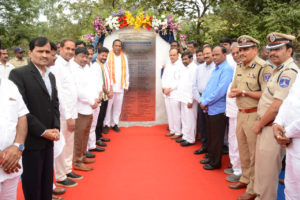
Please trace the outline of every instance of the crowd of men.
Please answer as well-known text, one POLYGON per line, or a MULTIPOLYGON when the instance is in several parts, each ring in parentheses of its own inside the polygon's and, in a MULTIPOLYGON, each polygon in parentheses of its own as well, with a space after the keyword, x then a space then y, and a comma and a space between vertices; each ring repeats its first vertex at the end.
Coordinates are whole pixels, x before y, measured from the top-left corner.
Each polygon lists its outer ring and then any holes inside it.
POLYGON ((0 200, 7 200, 16 199, 16 192, 19 179, 22 173, 22 186, 25 199, 31 200, 64 199, 55 195, 64 194, 67 187, 73 187, 79 184, 75 180, 84 179, 82 175, 74 173, 73 169, 81 171, 89 171, 95 168, 90 164, 95 162, 96 154, 91 152, 103 152, 110 139, 103 137, 103 132, 108 134, 110 125, 115 132, 120 132, 118 125, 121 111, 124 93, 129 87, 129 74, 127 57, 122 50, 122 42, 118 39, 113 42, 111 51, 104 47, 98 47, 95 62, 91 63, 94 55, 94 46, 87 46, 81 41, 75 42, 71 39, 63 40, 56 45, 43 37, 39 37, 32 40, 29 45, 29 62, 23 58, 23 49, 15 48, 16 57, 9 63, 7 49, 1 48, 0 58, 1 62, 0 69, 0 104, 1 108, 0 121, 0 131, 2 135, 0 145, 0 200), (21 61, 25 62, 20 66, 15 64, 21 61), (55 184, 53 184, 53 174, 55 174, 55 184))
MULTIPOLYGON (((282 159, 286 150, 286 162, 285 189, 286 199, 296 199, 300 188, 300 178, 297 172, 300 157, 299 151, 300 123, 297 117, 300 111, 298 86, 300 82, 297 65, 292 61, 294 36, 271 32, 267 37, 268 45, 262 49, 258 57, 259 40, 245 34, 234 41, 224 37, 217 46, 206 44, 200 49, 195 41, 188 42, 187 51, 181 51, 178 41, 172 42, 168 61, 162 73, 162 88, 168 119, 169 131, 166 135, 183 146, 195 145, 198 132, 202 144, 201 149, 196 150, 194 154, 204 154, 204 158, 200 162, 205 170, 213 170, 221 168, 223 155, 228 145, 231 166, 223 171, 230 175, 225 179, 230 182, 229 188, 236 189, 246 188, 246 192, 237 198, 241 200, 256 199, 268 200, 276 199, 279 174, 282 166, 282 159)), ((127 56, 123 51, 123 43, 118 39, 113 42, 111 51, 104 47, 98 47, 95 55, 93 46, 87 46, 81 41, 75 42, 70 38, 55 44, 42 36, 32 40, 29 45, 29 61, 23 58, 24 50, 15 48, 16 57, 9 63, 7 49, 1 47, 0 56, 0 131, 3 135, 0 144, 0 200, 16 199, 16 192, 19 179, 22 173, 22 186, 25 199, 34 200, 63 199, 55 195, 64 193, 67 187, 75 187, 83 177, 72 170, 89 171, 95 169, 90 164, 95 162, 96 155, 91 151, 102 152, 110 139, 103 137, 103 133, 108 133, 111 127, 116 132, 120 132, 119 121, 124 95, 129 86, 129 72, 127 56), (55 185, 53 185, 53 174, 55 174, 55 185)))
POLYGON ((256 199, 269 200, 277 199, 278 177, 282 168, 282 160, 286 150, 285 194, 287 199, 299 199, 298 194, 300 190, 300 178, 296 171, 299 161, 299 153, 300 149, 297 143, 299 139, 299 120, 295 117, 300 113, 297 88, 300 81, 300 76, 296 79, 299 69, 293 59, 293 45, 294 36, 274 32, 267 35, 268 46, 264 46, 258 52, 259 41, 248 35, 240 36, 236 41, 226 38, 220 39, 220 44, 213 47, 209 44, 205 44, 200 50, 194 41, 189 42, 187 48, 188 52, 180 52, 178 42, 172 42, 169 54, 170 60, 164 68, 162 76, 162 86, 168 119, 169 131, 166 136, 175 140, 182 146, 194 145, 199 132, 202 147, 193 153, 198 154, 206 154, 200 162, 205 170, 212 170, 221 168, 222 156, 226 149, 224 145, 229 147, 230 166, 223 172, 230 175, 225 178, 230 182, 229 189, 246 189, 245 193, 238 197, 239 200, 249 200, 256 199))

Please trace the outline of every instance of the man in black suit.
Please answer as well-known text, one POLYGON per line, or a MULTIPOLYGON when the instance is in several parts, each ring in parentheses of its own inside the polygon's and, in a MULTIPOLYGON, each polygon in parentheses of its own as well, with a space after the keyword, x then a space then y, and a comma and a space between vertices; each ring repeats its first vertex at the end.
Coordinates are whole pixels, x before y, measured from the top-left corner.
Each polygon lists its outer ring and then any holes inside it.
POLYGON ((59 140, 59 130, 60 126, 59 119, 59 106, 56 87, 55 78, 46 66, 48 66, 51 49, 48 39, 43 37, 39 37, 32 40, 29 45, 30 50, 29 55, 31 62, 27 65, 23 67, 15 69, 10 73, 9 79, 13 81, 17 86, 29 111, 27 115, 28 127, 28 134, 25 143, 25 150, 22 157, 23 165, 22 185, 24 194, 26 200, 52 200, 53 170, 53 141, 59 140))

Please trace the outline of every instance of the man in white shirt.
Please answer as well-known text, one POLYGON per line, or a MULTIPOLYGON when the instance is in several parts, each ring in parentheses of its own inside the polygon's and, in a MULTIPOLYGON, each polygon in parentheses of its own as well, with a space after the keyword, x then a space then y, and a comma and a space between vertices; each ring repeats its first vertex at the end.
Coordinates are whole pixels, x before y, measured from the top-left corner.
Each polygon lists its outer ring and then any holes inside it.
POLYGON ((10 80, 4 79, 0 77, 0 134, 1 132, 0 141, 0 200, 16 200, 17 188, 18 182, 23 170, 22 167, 21 156, 24 149, 24 145, 25 139, 27 135, 27 120, 26 115, 28 111, 22 97, 19 92, 17 87, 10 80))
POLYGON ((0 51, 0 78, 8 78, 10 71, 15 68, 13 65, 8 62, 8 53, 6 48, 1 48, 0 51))
POLYGON ((299 199, 300 183, 300 176, 299 172, 300 166, 300 122, 299 118, 300 112, 300 103, 299 101, 300 97, 300 93, 299 89, 300 85, 300 76, 298 72, 297 77, 286 98, 283 102, 281 106, 273 124, 273 128, 274 136, 277 141, 277 143, 286 149, 286 157, 285 180, 285 198, 288 200, 295 200, 299 199))
POLYGON ((112 83, 113 89, 113 95, 112 99, 108 101, 107 111, 104 122, 104 133, 108 133, 110 125, 115 132, 120 132, 118 125, 121 112, 122 108, 124 94, 124 90, 127 91, 129 86, 129 69, 127 56, 125 54, 122 50, 122 46, 123 44, 121 40, 117 39, 113 43, 113 48, 110 52, 108 56, 108 60, 107 62, 108 68, 111 74, 112 83), (112 120, 111 118, 112 115, 112 120))
POLYGON ((213 70, 215 69, 215 63, 213 62, 212 53, 212 48, 210 45, 206 45, 203 49, 203 53, 205 62, 203 65, 199 65, 199 66, 196 71, 195 74, 193 85, 193 97, 198 103, 198 127, 199 131, 201 134, 201 139, 202 147, 194 152, 194 154, 200 154, 207 153, 207 146, 206 125, 206 112, 201 109, 199 104, 201 99, 201 95, 204 90, 213 70))
POLYGON ((182 145, 180 146, 187 146, 191 145, 195 143, 196 130, 197 108, 197 102, 194 100, 192 90, 193 80, 195 76, 195 72, 198 66, 193 62, 193 56, 190 52, 186 52, 182 54, 182 61, 183 65, 180 70, 180 76, 176 98, 180 103, 181 114, 182 134, 182 139, 179 138, 175 140, 182 145))
POLYGON ((93 111, 98 107, 100 102, 99 95, 97 88, 90 79, 93 76, 91 70, 87 67, 88 55, 88 50, 84 47, 78 47, 75 51, 74 61, 72 61, 71 66, 73 77, 75 81, 78 99, 77 100, 77 105, 78 117, 76 120, 75 126, 74 149, 74 169, 84 171, 89 171, 94 168, 85 164, 86 163, 91 163, 95 162, 95 159, 89 158, 86 157, 86 152, 93 115, 93 111))
POLYGON ((77 118, 77 94, 75 82, 72 76, 70 61, 74 55, 75 49, 75 42, 70 39, 66 39, 61 42, 60 53, 55 62, 55 65, 51 67, 51 72, 55 75, 57 84, 59 103, 61 130, 65 139, 65 145, 62 152, 55 160, 55 165, 56 167, 55 174, 57 185, 61 185, 67 187, 73 187, 78 184, 72 180, 78 180, 82 179, 82 176, 75 174, 72 170, 73 153, 74 145, 74 139, 75 121, 77 118))
POLYGON ((97 122, 95 131, 96 137, 96 144, 99 146, 107 146, 105 142, 109 142, 111 140, 110 139, 103 137, 102 132, 103 134, 103 123, 106 113, 109 99, 112 99, 113 96, 112 83, 109 71, 107 67, 106 61, 109 53, 108 49, 104 47, 99 47, 97 53, 97 57, 96 62, 93 64, 92 68, 93 68, 98 72, 95 72, 103 78, 99 79, 103 82, 98 85, 102 85, 103 95, 103 97, 101 103, 99 115, 97 117, 97 122))
POLYGON ((196 65, 197 64, 197 60, 196 51, 198 47, 198 45, 196 41, 192 40, 188 42, 187 47, 187 51, 189 51, 193 56, 193 61, 196 65))
POLYGON ((224 46, 225 47, 227 52, 226 51, 226 55, 227 53, 226 58, 227 61, 234 69, 236 64, 231 53, 231 46, 232 42, 230 38, 222 38, 220 41, 220 45, 224 46))
MULTIPOLYGON (((231 83, 227 90, 226 103, 226 115, 229 119, 228 138, 229 156, 232 167, 224 170, 225 173, 230 175, 226 177, 226 180, 230 182, 238 182, 242 173, 238 146, 236 135, 236 128, 237 120, 238 108, 236 104, 236 98, 231 98, 227 95, 230 93, 231 83)), ((231 51, 233 58, 236 63, 240 62, 238 43, 232 43, 231 47, 231 51)), ((237 66, 233 66, 234 72, 236 67, 237 66)))
POLYGON ((165 98, 166 112, 167 110, 168 123, 170 132, 165 135, 168 136, 173 136, 170 138, 175 139, 181 137, 181 131, 180 102, 176 99, 178 83, 179 83, 180 74, 180 70, 182 66, 182 64, 180 60, 179 61, 179 56, 178 49, 171 49, 169 52, 169 57, 171 62, 166 65, 162 79, 162 85, 163 93, 165 98))

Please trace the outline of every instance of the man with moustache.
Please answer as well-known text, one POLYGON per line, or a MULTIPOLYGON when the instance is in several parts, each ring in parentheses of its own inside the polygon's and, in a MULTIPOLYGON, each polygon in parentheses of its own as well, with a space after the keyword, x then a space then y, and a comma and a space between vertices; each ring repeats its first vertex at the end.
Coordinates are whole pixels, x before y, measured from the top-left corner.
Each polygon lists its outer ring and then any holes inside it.
POLYGON ((167 113, 169 129, 171 131, 164 136, 171 136, 171 139, 176 139, 182 136, 181 133, 181 128, 180 107, 180 102, 176 99, 177 91, 180 75, 180 69, 182 65, 180 59, 179 61, 179 56, 178 49, 170 49, 169 53, 169 57, 171 62, 166 65, 162 79, 162 88, 165 99, 165 104, 167 113))
MULTIPOLYGON (((182 135, 182 139, 178 138, 176 142, 180 143, 181 146, 187 146, 191 145, 195 143, 196 130, 197 104, 193 97, 192 90, 192 86, 195 72, 197 65, 193 61, 193 56, 190 52, 186 52, 182 54, 182 61, 183 65, 181 65, 179 73, 180 73, 175 99, 180 103, 180 115, 182 128, 181 131, 182 135)), ((179 126, 181 125, 176 125, 179 126)))
POLYGON ((106 62, 109 53, 108 49, 104 47, 100 47, 98 50, 97 55, 97 59, 95 63, 94 63, 92 67, 94 71, 94 73, 98 76, 99 76, 98 80, 99 80, 98 86, 102 86, 103 87, 99 89, 102 89, 103 93, 102 92, 103 96, 101 103, 100 110, 98 113, 96 127, 95 131, 96 139, 96 144, 99 146, 104 147, 108 145, 104 142, 108 142, 111 140, 110 139, 103 137, 103 122, 105 117, 109 99, 112 99, 113 95, 113 92, 111 78, 109 74, 109 71, 106 62))
POLYGON ((88 50, 84 47, 78 47, 75 51, 75 56, 73 61, 71 61, 71 68, 73 77, 76 85, 77 95, 77 105, 78 117, 75 124, 74 147, 74 169, 84 171, 89 171, 93 169, 93 167, 85 164, 95 162, 95 159, 89 158, 86 157, 86 153, 89 136, 91 126, 93 118, 93 111, 98 107, 101 100, 99 96, 98 88, 94 86, 94 82, 91 80, 93 75, 91 69, 87 66, 88 58, 88 50))
POLYGON ((108 101, 107 111, 104 122, 104 134, 109 132, 110 125, 115 132, 120 132, 120 128, 118 126, 120 115, 121 114, 124 95, 124 92, 128 90, 129 86, 129 69, 128 60, 126 55, 122 49, 123 44, 121 40, 117 39, 113 41, 113 48, 110 52, 108 56, 107 66, 111 74, 112 83, 113 91, 113 97, 108 101))
POLYGON ((226 124, 227 119, 225 115, 226 103, 226 95, 228 87, 232 79, 233 74, 233 70, 226 60, 226 51, 225 47, 221 46, 217 46, 213 48, 213 60, 216 65, 215 69, 213 70, 209 80, 202 94, 200 101, 200 105, 201 109, 207 111, 207 131, 208 153, 208 158, 199 162, 202 164, 206 164, 202 167, 206 170, 212 170, 221 168, 221 163, 223 151, 224 139, 226 124))
POLYGON ((55 62, 55 65, 51 67, 51 71, 55 76, 57 80, 57 84, 58 94, 60 106, 60 112, 61 130, 65 139, 65 145, 61 154, 57 157, 55 161, 56 169, 55 173, 57 185, 68 187, 73 187, 78 184, 73 180, 78 180, 82 179, 82 176, 75 174, 72 170, 72 166, 74 143, 74 139, 75 121, 77 118, 77 94, 75 82, 72 76, 71 66, 70 61, 73 58, 75 50, 75 42, 70 39, 66 39, 59 43, 61 44, 60 53, 55 62))
POLYGON ((256 157, 255 162, 255 191, 257 195, 256 199, 277 199, 278 176, 281 170, 281 168, 284 151, 277 142, 273 135, 272 124, 284 99, 287 97, 288 93, 296 78, 298 72, 298 68, 292 57, 293 49, 292 42, 296 38, 293 36, 274 32, 267 35, 268 44, 267 48, 270 52, 269 53, 270 58, 276 67, 272 74, 267 74, 270 78, 258 104, 258 117, 253 127, 254 134, 257 134, 256 157))
POLYGON ((193 59, 194 63, 197 63, 197 60, 196 51, 198 47, 198 45, 196 41, 192 40, 188 42, 187 47, 187 51, 188 51, 193 55, 193 59))
POLYGON ((197 49, 196 52, 197 65, 200 66, 198 65, 204 64, 205 60, 204 59, 203 49, 197 49))
POLYGON ((244 200, 253 200, 256 196, 254 190, 254 171, 255 159, 256 135, 252 130, 253 125, 257 117, 257 108, 258 102, 269 78, 273 70, 266 62, 257 56, 259 41, 250 36, 244 35, 238 38, 239 49, 241 62, 237 66, 229 95, 232 98, 236 97, 236 102, 239 109, 237 117, 237 123, 236 134, 238 142, 239 151, 242 170, 242 175, 239 181, 228 186, 232 189, 236 189, 247 188, 245 193, 244 193, 237 199, 244 200))
POLYGON ((199 130, 201 134, 201 139, 202 147, 194 152, 194 154, 200 154, 207 153, 207 145, 206 124, 206 118, 207 112, 201 109, 200 105, 201 99, 202 94, 210 77, 212 72, 215 68, 215 63, 213 62, 212 53, 212 48, 209 44, 203 48, 204 61, 206 62, 204 64, 199 66, 195 72, 195 75, 193 85, 193 97, 198 103, 198 116, 197 125, 199 130))
POLYGON ((8 62, 8 53, 6 48, 0 48, 0 77, 3 78, 8 78, 10 71, 15 68, 13 65, 8 62))
POLYGON ((25 142, 25 148, 22 159, 23 165, 22 185, 24 195, 26 200, 52 200, 53 174, 53 141, 56 141, 60 139, 59 129, 60 127, 59 116, 59 106, 56 87, 55 78, 46 66, 48 67, 51 48, 48 39, 43 37, 39 37, 30 41, 29 48, 29 55, 31 62, 26 66, 12 70, 9 77, 17 86, 29 111, 27 115, 28 129, 28 133, 25 142))

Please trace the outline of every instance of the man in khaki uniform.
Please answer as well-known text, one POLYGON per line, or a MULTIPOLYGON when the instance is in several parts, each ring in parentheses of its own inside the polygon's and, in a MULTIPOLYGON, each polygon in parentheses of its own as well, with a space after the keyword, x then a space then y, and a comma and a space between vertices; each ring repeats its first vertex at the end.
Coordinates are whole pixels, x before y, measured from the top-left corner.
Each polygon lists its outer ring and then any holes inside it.
POLYGON ((9 63, 10 63, 16 67, 16 68, 21 67, 27 65, 28 65, 28 60, 24 58, 24 50, 20 48, 16 48, 14 49, 15 57, 10 60, 9 63))
POLYGON ((254 125, 253 130, 257 135, 258 133, 257 140, 255 166, 255 192, 258 194, 256 199, 269 200, 277 199, 278 175, 279 175, 281 168, 282 157, 284 153, 282 148, 277 143, 273 135, 272 124, 284 99, 287 97, 289 90, 296 78, 298 70, 297 66, 294 62, 292 56, 293 49, 292 48, 292 42, 295 38, 294 36, 277 33, 271 33, 266 37, 269 42, 267 47, 270 51, 270 58, 276 67, 273 72, 269 81, 263 93, 258 105, 258 118, 254 125))
POLYGON ((239 109, 237 117, 237 125, 236 132, 240 156, 242 171, 242 175, 239 182, 231 184, 229 187, 232 189, 236 189, 247 188, 246 192, 237 199, 243 200, 254 199, 256 196, 254 192, 254 167, 255 161, 256 135, 252 130, 253 125, 257 117, 257 106, 263 90, 273 70, 272 67, 263 60, 257 56, 259 41, 247 35, 243 35, 238 38, 239 49, 241 62, 237 66, 229 95, 229 97, 236 97, 236 102, 239 109))

